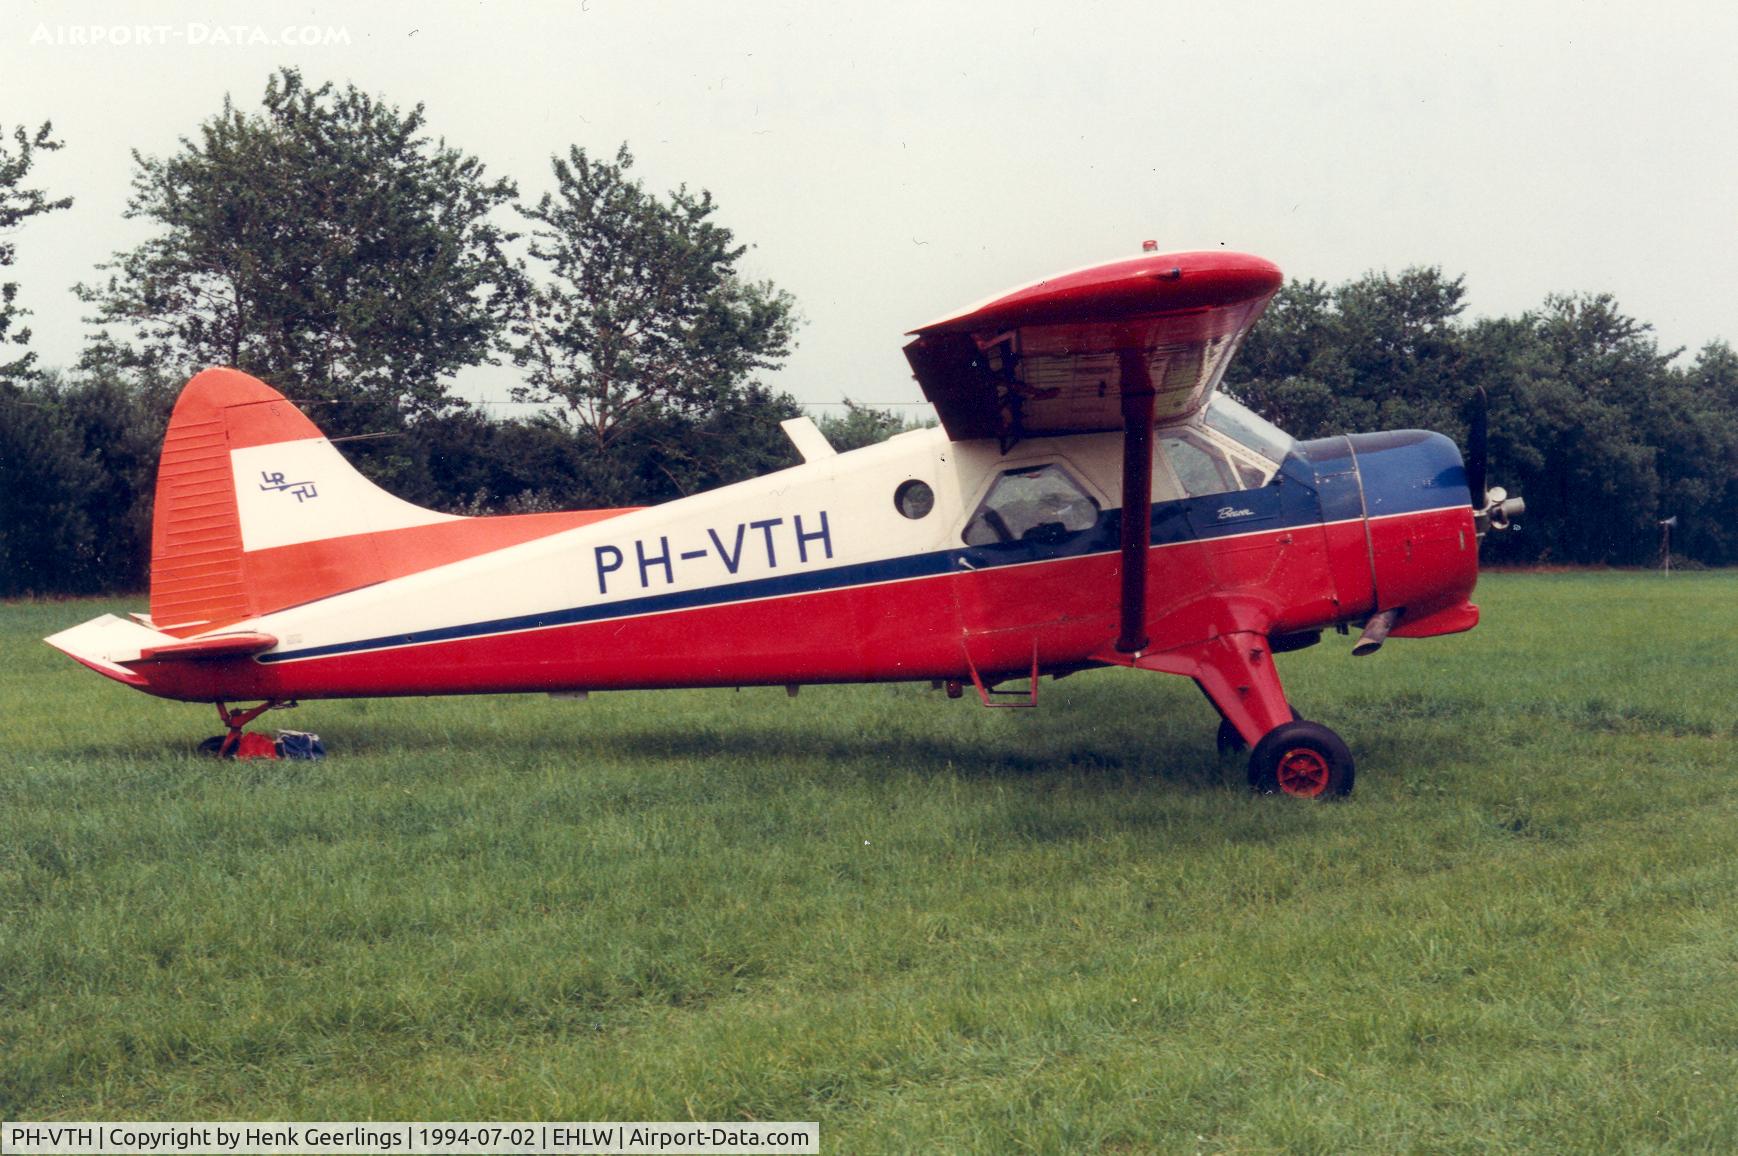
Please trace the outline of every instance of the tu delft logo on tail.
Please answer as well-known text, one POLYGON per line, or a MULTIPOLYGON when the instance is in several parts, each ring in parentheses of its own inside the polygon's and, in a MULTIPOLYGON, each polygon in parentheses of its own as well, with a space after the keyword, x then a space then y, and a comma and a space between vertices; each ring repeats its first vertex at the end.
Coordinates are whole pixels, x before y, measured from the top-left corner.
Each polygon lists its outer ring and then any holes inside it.
POLYGON ((282 472, 270 473, 261 470, 262 483, 258 486, 261 491, 287 492, 295 495, 299 504, 306 500, 318 497, 316 485, 312 480, 291 482, 285 480, 286 475, 282 472))

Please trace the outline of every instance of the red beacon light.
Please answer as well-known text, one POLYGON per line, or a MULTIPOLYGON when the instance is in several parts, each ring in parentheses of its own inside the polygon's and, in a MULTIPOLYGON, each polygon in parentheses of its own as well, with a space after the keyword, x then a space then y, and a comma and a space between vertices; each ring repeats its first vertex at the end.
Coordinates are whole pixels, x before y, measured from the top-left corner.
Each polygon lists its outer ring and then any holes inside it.
POLYGON ((1149 239, 1142 242, 1142 252, 1156 252, 1158 248, 1158 244, 1156 240, 1149 239))

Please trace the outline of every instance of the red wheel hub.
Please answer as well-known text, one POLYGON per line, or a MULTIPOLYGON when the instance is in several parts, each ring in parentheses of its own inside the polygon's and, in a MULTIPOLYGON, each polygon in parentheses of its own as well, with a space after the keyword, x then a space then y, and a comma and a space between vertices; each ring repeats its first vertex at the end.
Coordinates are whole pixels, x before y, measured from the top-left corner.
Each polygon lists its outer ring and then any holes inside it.
POLYGON ((1312 798, 1321 795, 1328 789, 1331 779, 1331 766, 1325 755, 1311 748, 1301 747, 1285 751, 1278 761, 1277 779, 1280 790, 1287 795, 1312 798))

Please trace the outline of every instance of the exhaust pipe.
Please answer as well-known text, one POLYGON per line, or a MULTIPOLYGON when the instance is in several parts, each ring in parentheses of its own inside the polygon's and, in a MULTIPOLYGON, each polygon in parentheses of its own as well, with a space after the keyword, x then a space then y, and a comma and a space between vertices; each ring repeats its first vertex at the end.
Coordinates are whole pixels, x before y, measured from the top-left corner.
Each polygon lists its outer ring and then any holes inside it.
POLYGON ((1352 650, 1352 654, 1357 657, 1369 656, 1380 649, 1402 612, 1404 608, 1395 608, 1383 611, 1369 618, 1362 634, 1352 650))

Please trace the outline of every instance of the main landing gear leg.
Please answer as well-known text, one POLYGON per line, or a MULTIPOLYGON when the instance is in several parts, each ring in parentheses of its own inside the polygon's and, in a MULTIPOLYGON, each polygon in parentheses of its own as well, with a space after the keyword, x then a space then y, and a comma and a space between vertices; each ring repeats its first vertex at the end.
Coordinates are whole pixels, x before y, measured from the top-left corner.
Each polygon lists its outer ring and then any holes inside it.
POLYGON ((279 700, 273 699, 247 710, 231 710, 221 700, 215 704, 221 719, 228 729, 218 750, 218 757, 225 758, 233 756, 240 744, 243 728, 261 714, 280 705, 279 700))
MULTIPOLYGON (((1235 726, 1221 713, 1221 720, 1216 736, 1216 748, 1220 757, 1245 756, 1249 750, 1249 746, 1235 726)), ((1294 705, 1291 709, 1291 721, 1306 721, 1294 705)), ((1217 712, 1218 708, 1210 696, 1203 691, 1204 696, 1217 712)))
POLYGON ((1221 750, 1228 746, 1227 728, 1252 748, 1248 765, 1249 784, 1255 791, 1315 798, 1342 797, 1352 790, 1355 768, 1349 749, 1333 731, 1321 725, 1299 719, 1288 704, 1265 636, 1252 632, 1239 632, 1215 637, 1199 645, 1143 657, 1136 665, 1191 676, 1222 715, 1221 750))

